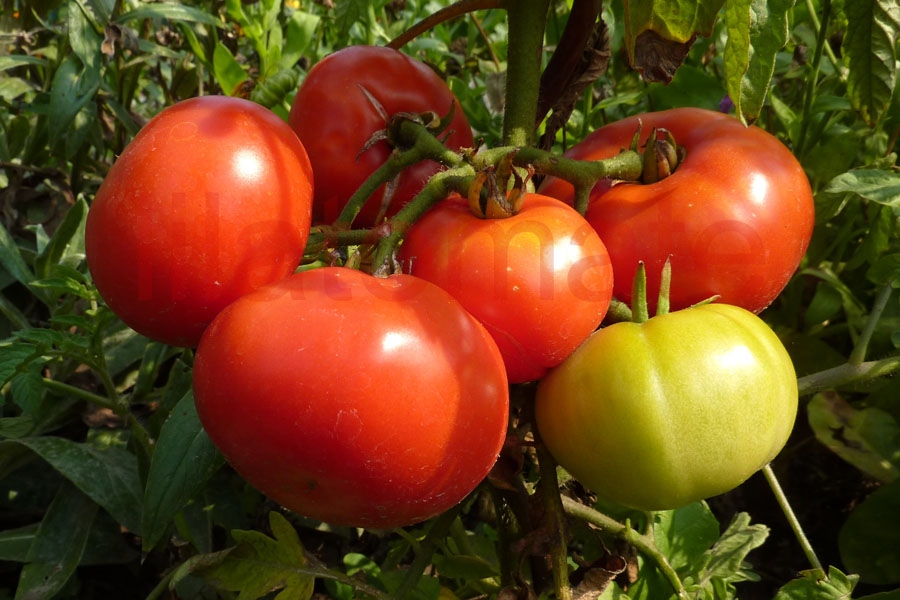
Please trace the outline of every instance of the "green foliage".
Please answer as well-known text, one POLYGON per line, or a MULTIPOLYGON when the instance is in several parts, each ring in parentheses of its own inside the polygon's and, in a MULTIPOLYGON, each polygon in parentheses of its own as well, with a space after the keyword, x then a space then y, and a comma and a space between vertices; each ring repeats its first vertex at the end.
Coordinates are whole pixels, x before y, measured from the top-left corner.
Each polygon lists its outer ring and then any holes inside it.
MULTIPOLYGON (((724 108, 780 137, 802 162, 816 194, 817 226, 807 256, 791 284, 763 316, 782 336, 793 355, 805 400, 795 439, 778 460, 803 527, 818 529, 816 503, 833 494, 825 556, 840 556, 841 565, 809 565, 792 539, 776 542, 781 517, 756 524, 763 503, 748 490, 668 512, 645 514, 593 503, 575 483, 566 481, 561 492, 586 507, 590 518, 565 515, 570 532, 554 531, 539 501, 537 469, 530 451, 514 454, 514 475, 498 471, 453 513, 397 532, 350 530, 282 514, 229 470, 201 428, 191 393, 191 352, 151 343, 120 323, 99 297, 84 260, 83 227, 93 196, 114 159, 149 118, 180 99, 207 94, 244 95, 286 117, 294 91, 312 65, 333 50, 351 44, 383 44, 449 3, 430 0, 249 1, 42 0, 4 3, 0 11, 0 413, 1 598, 106 598, 112 582, 128 581, 129 598, 313 598, 495 598, 556 596, 546 557, 565 539, 570 580, 580 598, 669 599, 680 582, 683 598, 797 598, 898 598, 900 530, 900 382, 887 376, 900 369, 900 176, 897 165, 900 112, 896 65, 900 10, 895 0, 714 0, 707 2, 613 0, 602 5, 610 64, 576 101, 566 125, 549 141, 560 151, 604 123, 648 110, 687 105, 724 108), (668 84, 641 79, 655 69, 668 84), (796 554, 782 566, 784 546, 796 554)), ((509 41, 505 10, 491 8, 440 24, 403 47, 445 76, 486 146, 500 140, 509 41)), ((551 5, 542 57, 545 63, 559 42, 573 2, 554 1, 551 5)), ((528 429, 515 432, 530 446, 528 429)))

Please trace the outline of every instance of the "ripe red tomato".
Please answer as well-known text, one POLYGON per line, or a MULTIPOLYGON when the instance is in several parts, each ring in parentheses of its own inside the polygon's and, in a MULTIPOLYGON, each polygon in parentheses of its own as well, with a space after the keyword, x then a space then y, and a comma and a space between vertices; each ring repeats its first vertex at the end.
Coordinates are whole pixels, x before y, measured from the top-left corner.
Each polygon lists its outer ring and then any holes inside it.
MULTIPOLYGON (((350 197, 365 180, 388 159, 392 148, 384 140, 362 151, 374 133, 385 128, 385 122, 361 88, 368 90, 391 116, 401 112, 420 113, 432 111, 443 117, 455 108, 446 143, 453 150, 474 145, 471 129, 459 103, 445 82, 427 65, 399 51, 384 47, 368 46, 352 46, 337 51, 314 65, 298 89, 288 119, 309 152, 316 178, 313 221, 317 224, 334 222, 350 197)), ((391 216, 420 191, 429 177, 442 167, 437 163, 427 160, 405 170, 394 190, 387 216, 391 216)), ((384 185, 367 203, 354 222, 354 227, 370 227, 375 224, 385 192, 384 185)))
POLYGON ((196 408, 207 433, 234 468, 259 490, 292 511, 334 524, 381 528, 409 525, 445 511, 469 494, 491 469, 505 439, 509 405, 507 381, 499 351, 483 327, 448 294, 431 283, 409 275, 397 275, 382 279, 342 267, 329 267, 298 273, 239 299, 220 313, 205 333, 196 354, 193 376, 196 408))
POLYGON ((654 317, 641 324, 622 322, 598 330, 573 355, 538 384, 535 411, 536 422, 543 441, 555 459, 577 479, 603 497, 623 505, 646 510, 667 510, 729 491, 773 459, 783 447, 791 433, 798 406, 798 389, 792 362, 780 340, 760 318, 742 308, 722 304, 710 304, 654 317))
POLYGON ((552 367, 560 363, 598 327, 608 309, 612 293, 613 273, 605 246, 590 225, 572 208, 555 199, 528 193, 519 212, 509 218, 483 219, 472 214, 465 199, 454 195, 435 206, 409 229, 399 251, 399 257, 413 274, 435 283, 448 291, 487 328, 501 349, 510 382, 517 383, 539 379, 552 367))
MULTIPOLYGON (((671 290, 672 309, 683 308, 718 294, 721 302, 738 305, 757 313, 767 307, 782 290, 799 265, 811 237, 814 221, 813 197, 805 172, 789 150, 775 137, 756 127, 746 127, 731 116, 703 109, 679 108, 627 118, 596 130, 565 154, 572 158, 590 160, 609 158, 628 146, 639 125, 645 140, 653 128, 669 129, 686 152, 686 157, 671 176, 649 185, 600 181, 593 191, 586 216, 608 248, 616 276, 614 297, 629 303, 631 299, 631 286, 640 260, 645 262, 651 310, 655 304, 662 267, 669 256, 675 273, 671 290)), ((539 191, 572 203, 572 186, 560 180, 548 180, 539 191)))
POLYGON ((312 195, 312 170, 304 148, 288 125, 268 109, 243 99, 210 96, 183 101, 162 111, 138 133, 109 171, 90 208, 85 231, 86 258, 96 286, 109 307, 130 327, 150 338, 178 346, 195 346, 209 322, 220 310, 240 296, 293 272, 302 256, 309 232, 312 195))

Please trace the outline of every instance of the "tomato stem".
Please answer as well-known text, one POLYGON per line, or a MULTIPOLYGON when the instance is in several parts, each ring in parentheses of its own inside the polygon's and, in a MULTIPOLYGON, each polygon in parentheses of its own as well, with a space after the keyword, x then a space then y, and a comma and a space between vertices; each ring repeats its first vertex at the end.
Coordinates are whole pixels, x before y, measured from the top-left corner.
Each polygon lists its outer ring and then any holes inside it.
POLYGON ((496 8, 503 8, 505 0, 460 0, 441 9, 418 22, 387 44, 389 48, 399 49, 414 39, 436 27, 442 23, 475 11, 496 8))
POLYGON ((801 396, 808 395, 821 391, 836 388, 846 384, 865 381, 873 379, 900 371, 900 355, 895 355, 887 358, 855 364, 848 362, 836 367, 798 378, 798 391, 801 396))
POLYGON ((775 497, 811 566, 815 569, 822 570, 823 566, 816 555, 803 529, 770 465, 765 465, 762 470, 765 477, 775 497))
POLYGON ((505 144, 514 146, 525 147, 532 145, 534 136, 542 67, 542 55, 544 36, 550 4, 550 0, 506 0, 505 4, 508 15, 508 49, 506 82, 502 138, 505 144))
POLYGON ((566 538, 569 531, 561 498, 557 473, 557 464, 543 444, 537 439, 536 449, 539 465, 543 506, 551 526, 550 551, 553 577, 556 596, 559 600, 573 600, 573 595, 569 582, 568 565, 568 552, 566 538))
POLYGON ((879 292, 872 309, 869 315, 865 326, 854 346, 848 360, 848 364, 855 365, 861 365, 865 359, 872 336, 892 294, 894 282, 893 280, 885 284, 879 292))

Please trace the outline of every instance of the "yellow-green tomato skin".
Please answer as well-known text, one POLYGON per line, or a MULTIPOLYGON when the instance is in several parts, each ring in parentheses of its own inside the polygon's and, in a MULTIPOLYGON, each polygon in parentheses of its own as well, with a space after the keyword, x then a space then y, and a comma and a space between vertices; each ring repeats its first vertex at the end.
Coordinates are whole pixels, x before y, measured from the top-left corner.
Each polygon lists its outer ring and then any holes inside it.
POLYGON ((777 335, 757 316, 734 305, 710 304, 654 317, 643 323, 617 323, 597 331, 565 361, 538 384, 535 411, 539 433, 553 457, 578 480, 604 498, 623 505, 644 510, 668 510, 732 490, 773 459, 784 446, 792 430, 798 407, 797 381, 792 362, 777 335))

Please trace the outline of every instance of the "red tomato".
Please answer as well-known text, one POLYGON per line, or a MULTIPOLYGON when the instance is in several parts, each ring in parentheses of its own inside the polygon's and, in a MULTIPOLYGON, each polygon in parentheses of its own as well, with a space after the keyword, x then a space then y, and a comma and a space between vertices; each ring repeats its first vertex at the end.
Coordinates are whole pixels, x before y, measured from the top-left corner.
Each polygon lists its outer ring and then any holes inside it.
POLYGON ((198 347, 193 375, 196 406, 207 433, 235 469, 256 488, 290 510, 334 524, 381 528, 409 525, 445 511, 469 494, 491 469, 505 439, 509 405, 507 381, 499 351, 483 327, 448 294, 429 282, 404 274, 382 279, 342 267, 327 267, 296 274, 235 301, 214 320, 198 347))
MULTIPOLYGON (((385 140, 363 151, 364 146, 374 133, 385 128, 385 121, 360 88, 365 88, 380 102, 389 115, 404 112, 419 113, 432 111, 443 117, 455 107, 446 145, 453 150, 474 145, 471 129, 460 105, 445 82, 428 66, 399 51, 384 47, 354 45, 335 52, 314 65, 299 88, 290 111, 289 122, 309 151, 316 179, 313 221, 318 224, 334 222, 350 197, 365 180, 388 159, 392 148, 385 140)), ((391 216, 421 190, 428 178, 442 168, 437 162, 425 161, 404 171, 393 193, 387 216, 391 216)), ((383 186, 369 200, 354 222, 354 227, 370 227, 374 225, 385 193, 383 186)))
MULTIPOLYGON (((704 109, 680 108, 632 117, 598 129, 565 154, 571 158, 593 160, 612 157, 628 145, 640 125, 644 140, 654 128, 667 128, 686 151, 686 157, 671 176, 650 185, 602 181, 594 188, 586 217, 608 247, 616 277, 614 296, 630 303, 632 282, 640 260, 645 262, 652 310, 657 296, 661 270, 670 255, 673 269, 671 300, 673 309, 683 308, 718 294, 721 302, 738 305, 758 314, 776 298, 797 268, 808 246, 814 222, 813 196, 806 175, 797 160, 778 139, 756 127, 746 127, 733 117, 704 109)), ((573 194, 572 186, 560 180, 548 180, 539 191, 571 203, 573 194)))
POLYGON ((312 195, 312 171, 304 148, 288 125, 268 109, 242 99, 210 96, 186 100, 162 111, 138 133, 109 171, 90 208, 85 234, 87 260, 96 286, 107 304, 127 325, 150 338, 178 346, 195 346, 207 325, 220 310, 240 296, 293 272, 302 256, 309 231, 312 195))
POLYGON ((605 246, 584 218, 572 208, 555 199, 535 194, 525 196, 521 210, 514 216, 502 219, 481 219, 472 214, 466 200, 458 196, 451 197, 434 207, 412 226, 400 247, 399 256, 413 274, 438 284, 455 296, 472 315, 482 322, 498 344, 506 364, 509 380, 514 383, 538 379, 569 356, 598 326, 606 313, 611 299, 613 273, 605 246))

